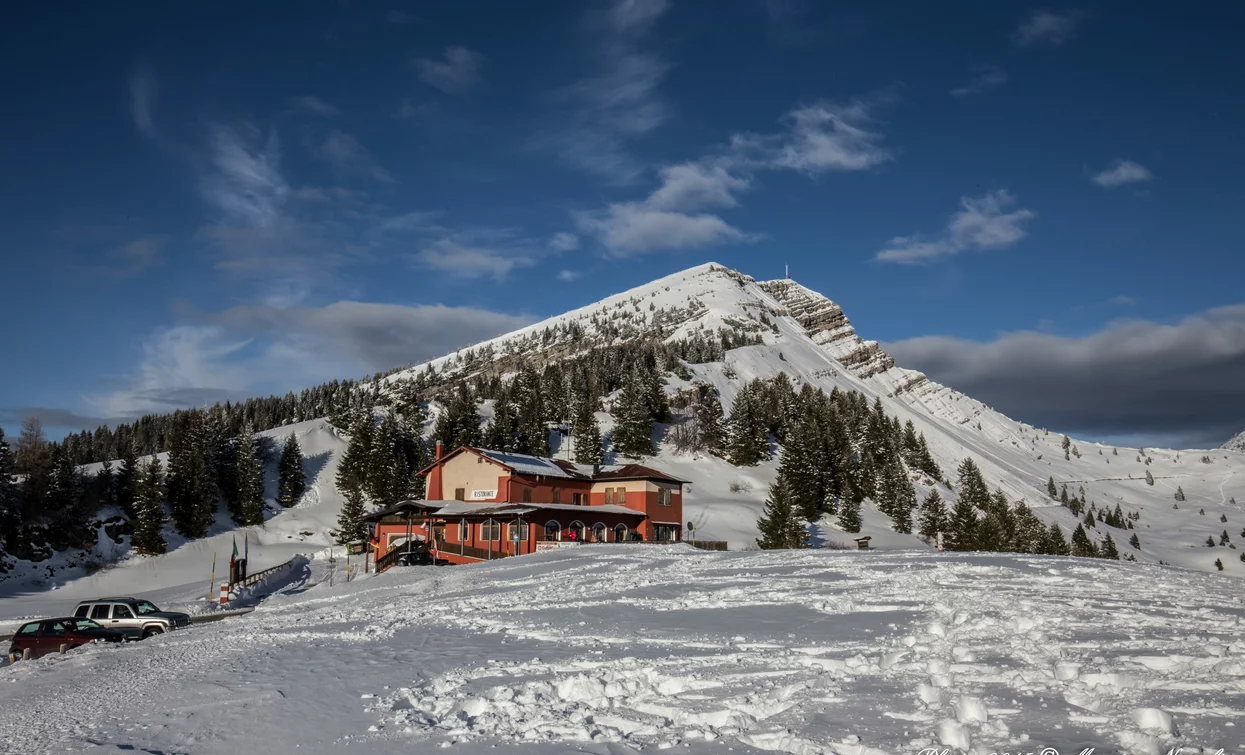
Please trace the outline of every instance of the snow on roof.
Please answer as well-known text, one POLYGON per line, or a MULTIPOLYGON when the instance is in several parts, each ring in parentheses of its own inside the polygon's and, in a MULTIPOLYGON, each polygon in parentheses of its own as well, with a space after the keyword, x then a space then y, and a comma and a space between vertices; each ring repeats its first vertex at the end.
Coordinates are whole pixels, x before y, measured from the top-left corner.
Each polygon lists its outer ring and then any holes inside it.
POLYGON ((552 459, 522 454, 512 453, 488 449, 477 449, 480 453, 493 460, 508 467, 520 474, 574 479, 577 477, 570 473, 552 459))

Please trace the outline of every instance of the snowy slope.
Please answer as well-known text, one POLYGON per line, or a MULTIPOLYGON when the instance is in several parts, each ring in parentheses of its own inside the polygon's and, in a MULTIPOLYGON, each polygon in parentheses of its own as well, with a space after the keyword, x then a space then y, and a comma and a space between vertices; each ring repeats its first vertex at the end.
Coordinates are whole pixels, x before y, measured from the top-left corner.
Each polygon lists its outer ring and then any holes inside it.
MULTIPOLYGON (((296 433, 303 452, 308 485, 301 503, 287 510, 274 511, 262 527, 234 528, 226 510, 218 511, 212 534, 199 540, 185 541, 168 527, 169 553, 156 557, 146 558, 132 554, 88 576, 79 568, 62 569, 49 576, 45 564, 35 573, 0 582, 0 634, 8 631, 18 618, 34 616, 61 615, 72 610, 78 600, 105 595, 129 595, 140 591, 159 605, 201 610, 209 592, 209 581, 215 554, 217 584, 224 578, 235 538, 240 552, 249 539, 249 570, 253 573, 287 561, 296 554, 312 554, 332 544, 329 532, 335 525, 342 501, 334 485, 338 459, 346 444, 324 420, 312 420, 257 434, 279 440, 296 433)), ((275 505, 276 483, 275 459, 265 470, 266 498, 275 505)))
POLYGON ((1151 755, 1169 752, 1238 752, 1245 744, 1245 613, 1238 582, 1194 571, 1115 562, 989 554, 782 552, 710 554, 685 546, 588 546, 454 569, 400 568, 369 580, 275 597, 253 614, 122 647, 99 646, 0 669, 0 750, 27 755, 81 751, 105 755, 140 752, 231 755, 261 747, 269 754, 432 752, 451 744, 453 752, 624 755, 670 748, 688 753, 889 755, 947 748, 952 752, 1094 752, 1151 755))
POLYGON ((1245 431, 1242 431, 1221 446, 1222 449, 1245 452, 1245 431))

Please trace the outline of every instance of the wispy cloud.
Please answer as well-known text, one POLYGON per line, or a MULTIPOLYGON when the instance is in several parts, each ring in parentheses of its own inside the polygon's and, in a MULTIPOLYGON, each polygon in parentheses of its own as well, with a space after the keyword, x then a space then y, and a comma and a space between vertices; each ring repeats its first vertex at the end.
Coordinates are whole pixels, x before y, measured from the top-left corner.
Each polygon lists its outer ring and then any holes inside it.
POLYGON ((914 236, 893 238, 874 256, 877 261, 910 264, 923 263, 950 256, 972 251, 987 251, 1005 248, 1015 244, 1026 236, 1025 224, 1037 216, 1026 208, 1008 212, 1004 210, 1015 203, 1014 197, 1004 189, 978 197, 961 197, 961 209, 953 215, 944 232, 934 239, 924 239, 914 236))
POLYGON ((1111 304, 1122 305, 1129 305, 1137 303, 1137 299, 1133 297, 1125 295, 1118 295, 1109 300, 1111 304))
POLYGON ((1013 35, 1013 39, 1019 46, 1031 46, 1041 44, 1059 46, 1064 44, 1074 37, 1086 16, 1086 12, 1079 10, 1070 10, 1062 12, 1054 12, 1047 10, 1040 10, 1029 14, 1019 25, 1013 35))
POLYGON ((171 239, 166 235, 147 235, 132 240, 111 251, 109 256, 113 264, 109 266, 114 274, 123 277, 132 277, 164 264, 163 248, 171 239))
POLYGON ((950 95, 960 98, 983 94, 999 87, 1006 83, 1008 79, 1006 72, 1000 68, 988 67, 979 70, 973 80, 965 85, 951 90, 950 95))
POLYGON ((566 269, 562 269, 557 275, 557 280, 564 282, 572 282, 578 279, 582 276, 582 272, 566 269))
POLYGON ((450 239, 441 239, 420 250, 416 256, 421 265, 461 278, 469 278, 491 277, 497 280, 505 279, 514 269, 533 265, 535 261, 529 256, 478 246, 468 246, 450 239))
POLYGON ((315 96, 290 97, 291 105, 299 111, 309 115, 320 117, 334 117, 341 114, 339 109, 325 101, 315 96))
POLYGON ((419 59, 414 64, 421 81, 449 94, 463 94, 482 81, 480 69, 484 62, 484 55, 461 46, 451 46, 446 48, 443 60, 419 59))
POLYGON ((570 122, 541 135, 537 140, 538 144, 572 166, 617 184, 632 183, 643 174, 644 168, 630 151, 630 143, 658 128, 669 116, 668 107, 658 94, 658 89, 671 67, 661 56, 642 47, 646 36, 669 7, 667 0, 613 0, 603 12, 590 14, 586 27, 598 52, 600 70, 554 93, 554 100, 569 106, 569 112, 558 116, 570 122))
POLYGON ((391 183, 395 180, 388 171, 379 165, 368 150, 360 144, 356 138, 340 130, 333 130, 315 149, 316 156, 334 166, 339 172, 363 174, 382 182, 391 183))
POLYGON ((131 114, 136 126, 143 135, 151 139, 158 139, 159 135, 154 122, 153 111, 157 94, 157 82, 153 71, 145 66, 141 66, 132 73, 129 80, 131 114))
POLYGON ((570 251, 576 249, 580 246, 580 240, 578 236, 574 234, 566 232, 560 232, 553 235, 549 242, 549 246, 553 251, 561 252, 570 251))
POLYGON ((713 214, 668 211, 657 209, 644 202, 611 203, 604 211, 577 214, 576 219, 582 231, 596 237, 605 248, 615 255, 623 256, 665 249, 673 250, 747 241, 753 238, 713 214))
POLYGON ((212 168, 200 180, 200 191, 206 201, 220 211, 224 222, 255 228, 271 228, 277 225, 290 189, 279 167, 280 157, 279 143, 275 131, 266 136, 254 126, 246 125, 236 128, 216 123, 210 128, 209 147, 209 160, 212 168))
POLYGON ((1128 160, 1118 159, 1108 168, 1092 176, 1090 180, 1097 185, 1104 188, 1115 188, 1129 184, 1150 182, 1154 178, 1150 171, 1138 163, 1128 160))
POLYGON ((785 117, 786 131, 770 134, 737 134, 732 138, 730 146, 730 162, 741 167, 769 169, 789 169, 811 174, 826 172, 868 170, 894 158, 892 153, 880 144, 883 135, 876 129, 873 114, 878 105, 891 100, 888 95, 871 100, 856 100, 846 104, 824 101, 797 108, 785 117))
POLYGON ((656 210, 684 210, 711 207, 733 207, 739 205, 734 193, 745 190, 751 182, 748 178, 732 174, 722 165, 695 163, 685 163, 662 168, 660 172, 662 184, 648 199, 647 204, 656 210))

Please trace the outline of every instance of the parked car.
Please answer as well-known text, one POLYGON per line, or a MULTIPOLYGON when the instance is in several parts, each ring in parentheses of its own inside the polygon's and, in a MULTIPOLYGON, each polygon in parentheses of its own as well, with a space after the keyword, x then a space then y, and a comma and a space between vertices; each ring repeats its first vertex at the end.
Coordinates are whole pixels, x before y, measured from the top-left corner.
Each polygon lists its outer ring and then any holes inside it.
POLYGON ((74 617, 92 620, 105 627, 122 631, 132 639, 142 639, 189 626, 189 615, 184 613, 162 611, 149 601, 130 597, 107 597, 81 602, 76 608, 74 617))
POLYGON ((88 644, 101 643, 120 643, 127 639, 125 632, 104 627, 94 621, 73 616, 35 621, 22 625, 12 637, 9 655, 14 658, 22 658, 28 648, 34 658, 88 644))

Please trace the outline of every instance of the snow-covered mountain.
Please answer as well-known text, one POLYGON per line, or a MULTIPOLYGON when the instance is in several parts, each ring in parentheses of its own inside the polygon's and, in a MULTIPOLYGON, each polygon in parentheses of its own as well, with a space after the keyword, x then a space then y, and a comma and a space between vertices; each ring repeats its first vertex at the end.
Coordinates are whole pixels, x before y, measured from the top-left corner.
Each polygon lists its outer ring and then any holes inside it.
MULTIPOLYGON (((899 365, 875 343, 861 338, 838 304, 788 279, 762 282, 718 265, 706 263, 384 378, 387 383, 434 371, 440 384, 484 370, 505 373, 523 360, 560 360, 595 347, 646 338, 687 339, 727 330, 746 333, 755 344, 731 349, 720 360, 688 365, 666 381, 669 392, 700 382, 714 385, 727 409, 746 382, 786 372, 794 384, 862 392, 871 401, 879 397, 887 414, 912 423, 926 436, 932 455, 949 478, 964 457, 975 458, 991 488, 1000 487, 1012 501, 1025 500, 1045 522, 1057 522, 1070 534, 1079 519, 1047 495, 1048 479, 1102 508, 1140 515, 1133 531, 1099 525, 1094 540, 1109 532, 1122 552, 1144 562, 1159 562, 1215 572, 1218 559, 1228 575, 1245 576, 1245 567, 1234 541, 1245 540, 1245 514, 1235 501, 1245 502, 1245 450, 1183 450, 1115 447, 1075 439, 1066 459, 1060 434, 1013 420, 974 399, 899 365), (1139 551, 1127 545, 1132 533, 1140 539, 1139 551), (1178 488, 1187 500, 1175 502, 1178 488)), ((757 534, 755 523, 775 474, 777 458, 755 467, 737 468, 716 457, 678 455, 668 443, 650 463, 691 482, 685 498, 686 513, 700 539, 728 540, 733 550, 752 546, 757 534)), ((284 561, 292 552, 326 548, 342 501, 333 483, 344 440, 326 420, 314 420, 265 432, 275 439, 297 432, 308 459, 310 490, 300 507, 279 512, 250 535, 253 570, 284 561)), ((130 558, 82 580, 80 568, 18 581, 31 591, 59 585, 62 599, 128 589, 166 590, 171 600, 205 593, 213 553, 226 562, 234 534, 223 511, 212 537, 187 543, 170 538, 171 553, 151 559, 130 558)), ((929 548, 914 536, 893 533, 888 519, 866 502, 862 534, 873 535, 873 545, 882 549, 929 548)), ((827 520, 816 528, 815 543, 851 540, 827 520)), ((2 602, 0 618, 38 613, 2 602)), ((613 426, 608 413, 597 414, 606 435, 613 426)), ((932 481, 917 482, 918 495, 923 497, 932 481)), ((275 493, 275 470, 269 469, 270 493, 275 493)), ((480 410, 486 419, 493 411, 488 401, 480 410)), ((942 487, 943 498, 954 499, 954 492, 942 487)), ((12 595, 13 579, 0 587, 12 595)))
POLYGON ((1245 452, 1245 431, 1242 431, 1223 444, 1220 448, 1226 450, 1231 450, 1245 452))

